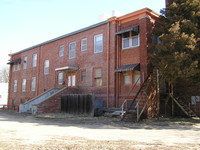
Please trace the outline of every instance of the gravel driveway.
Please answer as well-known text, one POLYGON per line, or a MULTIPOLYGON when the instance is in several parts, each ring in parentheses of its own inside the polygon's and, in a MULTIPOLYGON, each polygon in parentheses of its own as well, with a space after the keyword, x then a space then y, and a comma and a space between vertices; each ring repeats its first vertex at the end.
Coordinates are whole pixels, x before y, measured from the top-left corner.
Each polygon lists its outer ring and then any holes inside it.
POLYGON ((0 111, 0 149, 4 150, 7 149, 28 149, 32 150, 35 149, 40 150, 53 149, 72 149, 76 150, 100 149, 104 150, 121 149, 129 150, 132 149, 170 149, 193 149, 200 150, 200 120, 185 119, 167 120, 169 119, 143 121, 139 123, 127 122, 122 122, 117 118, 95 117, 96 118, 89 117, 68 115, 66 114, 48 114, 35 116, 27 115, 22 115, 17 113, 5 111, 0 111))

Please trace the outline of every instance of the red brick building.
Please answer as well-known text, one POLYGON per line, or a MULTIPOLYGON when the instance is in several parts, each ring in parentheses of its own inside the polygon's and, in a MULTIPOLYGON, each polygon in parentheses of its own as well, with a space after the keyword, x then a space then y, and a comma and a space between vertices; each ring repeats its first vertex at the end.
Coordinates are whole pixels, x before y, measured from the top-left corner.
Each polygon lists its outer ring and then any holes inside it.
MULTIPOLYGON (((12 54, 10 62, 10 75, 9 90, 8 105, 18 105, 24 103, 53 88, 74 87, 79 88, 79 93, 86 94, 94 94, 96 98, 102 99, 105 107, 120 107, 122 104, 129 91, 134 85, 139 88, 140 86, 148 75, 148 55, 149 45, 151 42, 152 30, 159 15, 148 8, 144 8, 135 12, 119 17, 113 17, 107 20, 59 37, 31 47, 12 54)), ((131 94, 136 94, 137 90, 131 94)))

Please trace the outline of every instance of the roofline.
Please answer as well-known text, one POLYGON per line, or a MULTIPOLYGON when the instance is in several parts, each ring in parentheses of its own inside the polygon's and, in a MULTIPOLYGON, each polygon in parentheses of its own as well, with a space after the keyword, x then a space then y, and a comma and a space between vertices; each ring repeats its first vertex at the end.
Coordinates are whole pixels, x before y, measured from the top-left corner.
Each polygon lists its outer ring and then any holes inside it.
POLYGON ((136 16, 142 13, 146 12, 151 15, 157 17, 161 16, 160 15, 152 10, 146 7, 147 8, 145 8, 132 12, 116 18, 119 20, 121 20, 134 16, 136 16))
POLYGON ((96 24, 94 24, 90 26, 80 29, 64 35, 58 37, 47 41, 41 43, 30 47, 19 51, 9 55, 11 55, 11 56, 22 53, 23 52, 30 50, 34 48, 36 48, 49 43, 59 40, 63 38, 77 34, 88 30, 94 28, 105 24, 109 22, 107 19, 106 21, 100 22, 96 24))

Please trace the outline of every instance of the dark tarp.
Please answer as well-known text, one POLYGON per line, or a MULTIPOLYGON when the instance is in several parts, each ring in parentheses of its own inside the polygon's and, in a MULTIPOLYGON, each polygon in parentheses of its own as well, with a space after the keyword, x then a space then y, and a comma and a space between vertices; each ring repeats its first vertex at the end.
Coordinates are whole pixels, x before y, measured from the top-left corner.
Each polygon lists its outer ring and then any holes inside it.
POLYGON ((116 72, 123 72, 132 70, 136 70, 140 71, 140 64, 138 63, 134 64, 129 64, 118 67, 115 71, 116 72))
POLYGON ((12 64, 21 63, 21 58, 15 60, 11 60, 6 64, 12 64))

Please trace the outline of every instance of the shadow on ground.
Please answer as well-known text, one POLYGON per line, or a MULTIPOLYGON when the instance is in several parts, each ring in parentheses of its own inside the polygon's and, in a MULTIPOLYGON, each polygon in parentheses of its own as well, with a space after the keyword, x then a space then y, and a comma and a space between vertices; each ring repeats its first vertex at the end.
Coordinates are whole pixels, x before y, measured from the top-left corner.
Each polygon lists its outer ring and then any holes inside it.
POLYGON ((0 110, 0 121, 8 121, 24 123, 34 123, 39 126, 40 125, 53 125, 65 127, 63 126, 73 126, 82 128, 99 129, 115 129, 115 128, 124 130, 131 129, 145 129, 150 130, 155 129, 160 130, 165 129, 174 130, 172 129, 181 130, 190 130, 199 131, 200 129, 200 119, 196 118, 197 119, 187 118, 160 118, 160 120, 155 119, 145 120, 138 122, 129 122, 121 121, 120 118, 98 117, 91 117, 80 115, 74 115, 63 113, 51 114, 47 114, 35 115, 35 116, 28 114, 20 114, 16 112, 12 111, 4 110, 0 110))

